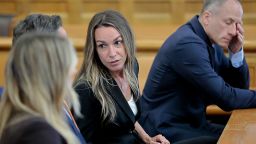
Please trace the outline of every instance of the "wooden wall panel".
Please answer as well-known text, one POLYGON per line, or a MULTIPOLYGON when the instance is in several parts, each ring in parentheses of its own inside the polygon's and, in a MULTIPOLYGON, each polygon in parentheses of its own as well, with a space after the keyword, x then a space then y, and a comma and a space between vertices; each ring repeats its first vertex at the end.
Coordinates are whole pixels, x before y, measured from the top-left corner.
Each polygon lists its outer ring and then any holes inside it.
POLYGON ((119 10, 119 1, 117 0, 83 0, 82 3, 82 9, 81 20, 84 22, 89 23, 90 20, 94 14, 100 11, 102 11, 108 9, 119 10))
MULTIPOLYGON (((63 18, 65 23, 88 23, 91 17, 97 12, 107 9, 112 9, 120 11, 123 15, 127 17, 128 21, 135 23, 141 23, 146 24, 150 23, 157 24, 182 24, 188 20, 196 14, 200 13, 202 5, 202 0, 0 0, 0 14, 15 14, 22 17, 30 13, 38 13, 38 12, 50 14, 60 14, 63 18)), ((256 0, 243 0, 242 4, 244 8, 244 24, 256 24, 256 0)))
POLYGON ((244 12, 244 16, 243 18, 244 24, 256 24, 256 8, 255 10, 256 5, 256 1, 254 0, 243 0, 242 4, 243 3, 244 12))
POLYGON ((0 68, 1 66, 0 71, 0 86, 4 86, 5 81, 4 80, 4 71, 8 56, 8 53, 10 52, 6 51, 0 51, 0 68))
POLYGON ((185 0, 185 15, 184 13, 185 19, 186 21, 190 20, 194 15, 199 14, 202 8, 202 0, 185 0))
POLYGON ((14 1, 10 0, 11 1, 5 0, 1 0, 0 3, 0 14, 16 14, 17 9, 16 5, 18 4, 14 1))
POLYGON ((133 20, 136 23, 170 23, 171 18, 170 13, 170 12, 172 9, 171 4, 169 0, 152 0, 148 1, 144 0, 134 0, 134 7, 133 12, 132 12, 134 17, 133 20))
POLYGON ((31 0, 28 4, 28 13, 32 14, 33 13, 42 13, 52 15, 59 15, 61 16, 64 23, 68 23, 68 19, 69 9, 67 1, 63 0, 31 0))
POLYGON ((137 58, 139 65, 139 86, 142 93, 144 86, 147 79, 148 74, 152 64, 155 56, 157 54, 154 52, 146 52, 148 53, 142 52, 138 52, 137 57, 137 58))
POLYGON ((256 91, 256 53, 246 53, 246 59, 249 67, 250 77, 250 87, 251 89, 255 89, 256 91))

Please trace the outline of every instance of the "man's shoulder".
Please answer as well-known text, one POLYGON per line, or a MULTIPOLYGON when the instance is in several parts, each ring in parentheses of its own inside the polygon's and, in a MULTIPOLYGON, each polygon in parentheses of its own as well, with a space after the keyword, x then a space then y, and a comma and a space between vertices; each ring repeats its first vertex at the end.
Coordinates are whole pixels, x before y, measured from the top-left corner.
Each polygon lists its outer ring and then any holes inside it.
POLYGON ((191 25, 187 24, 186 24, 182 26, 178 29, 177 30, 174 34, 175 35, 179 37, 180 37, 181 40, 191 40, 202 41, 201 39, 195 32, 192 28, 191 25))
POLYGON ((174 47, 181 46, 185 44, 191 44, 195 43, 196 44, 200 44, 204 45, 205 44, 204 40, 199 37, 201 36, 199 36, 194 32, 192 28, 189 24, 185 24, 180 27, 172 34, 167 38, 164 44, 164 46, 170 47, 170 46, 174 47))

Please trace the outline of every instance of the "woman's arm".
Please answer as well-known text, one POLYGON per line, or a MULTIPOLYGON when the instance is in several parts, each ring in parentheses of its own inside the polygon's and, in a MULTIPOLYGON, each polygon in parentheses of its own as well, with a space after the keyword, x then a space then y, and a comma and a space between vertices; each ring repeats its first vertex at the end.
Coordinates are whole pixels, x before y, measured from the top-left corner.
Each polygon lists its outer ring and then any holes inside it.
POLYGON ((157 135, 153 137, 150 137, 144 130, 138 122, 136 120, 135 125, 135 129, 140 137, 143 141, 144 143, 149 144, 170 144, 170 143, 165 137, 160 134, 157 135))

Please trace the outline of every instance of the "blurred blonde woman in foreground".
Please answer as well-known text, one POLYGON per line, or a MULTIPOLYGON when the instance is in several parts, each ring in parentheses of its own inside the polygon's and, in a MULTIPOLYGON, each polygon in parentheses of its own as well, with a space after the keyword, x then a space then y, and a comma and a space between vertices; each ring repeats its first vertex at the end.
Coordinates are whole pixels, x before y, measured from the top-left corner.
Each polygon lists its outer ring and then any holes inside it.
POLYGON ((63 110, 64 104, 64 99, 71 105, 73 105, 74 111, 78 114, 79 107, 75 93, 72 88, 72 82, 77 60, 74 48, 67 39, 53 34, 44 34, 34 33, 32 34, 25 34, 19 38, 11 50, 5 72, 6 84, 6 88, 0 102, 0 144, 14 144, 18 143, 35 144, 74 144, 78 143, 78 140, 73 133, 66 122, 63 120, 64 114, 63 110))

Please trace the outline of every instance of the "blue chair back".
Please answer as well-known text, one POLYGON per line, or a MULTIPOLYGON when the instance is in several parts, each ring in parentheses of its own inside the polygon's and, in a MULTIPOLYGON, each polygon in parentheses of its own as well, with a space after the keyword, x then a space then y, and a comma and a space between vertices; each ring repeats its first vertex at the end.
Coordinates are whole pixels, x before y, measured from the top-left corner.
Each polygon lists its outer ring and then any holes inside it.
POLYGON ((0 98, 3 93, 3 87, 0 86, 0 98))

